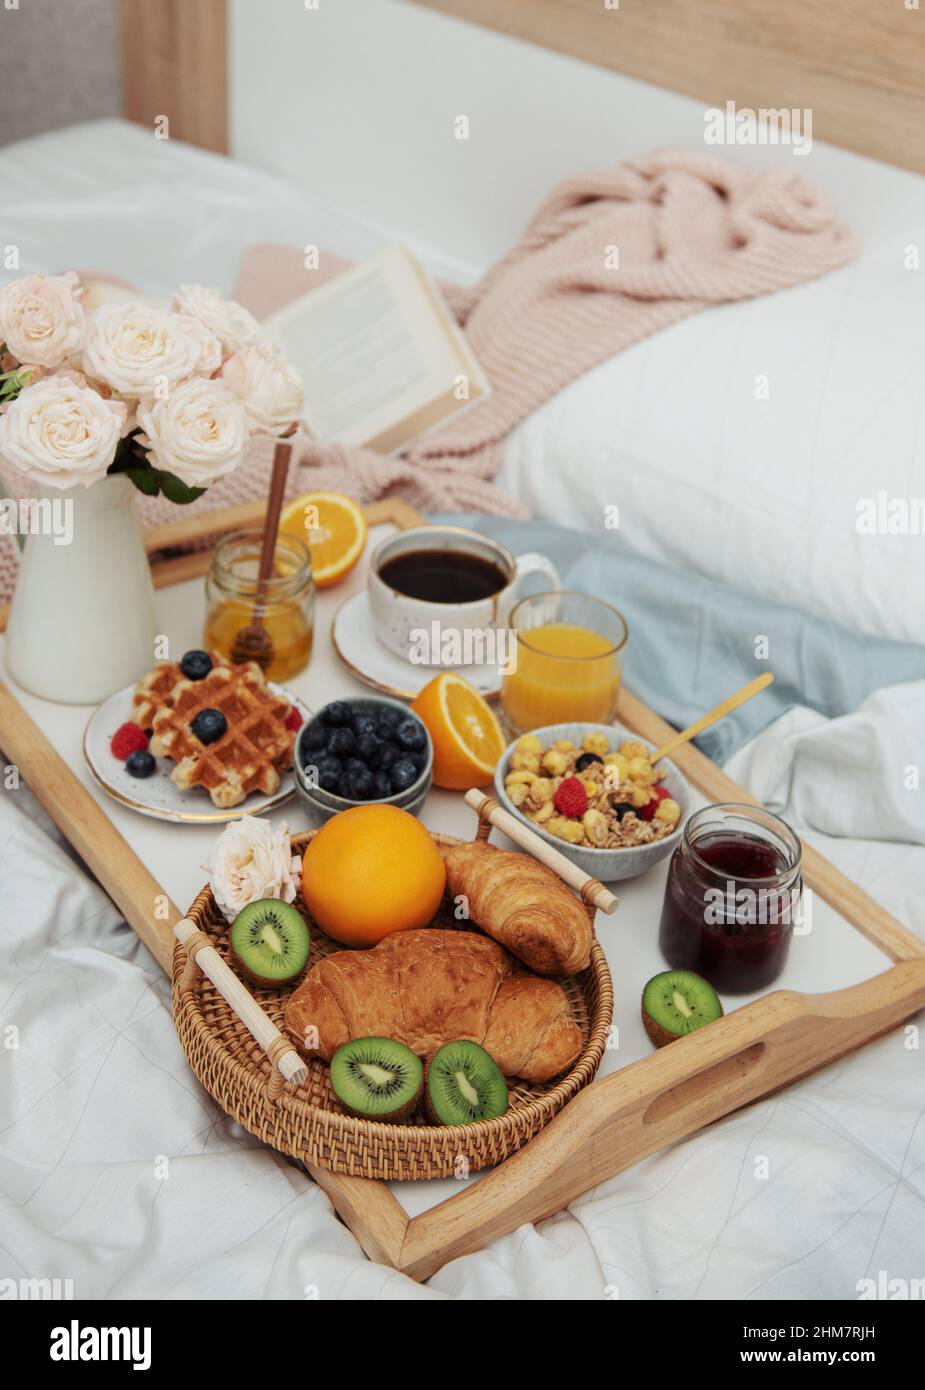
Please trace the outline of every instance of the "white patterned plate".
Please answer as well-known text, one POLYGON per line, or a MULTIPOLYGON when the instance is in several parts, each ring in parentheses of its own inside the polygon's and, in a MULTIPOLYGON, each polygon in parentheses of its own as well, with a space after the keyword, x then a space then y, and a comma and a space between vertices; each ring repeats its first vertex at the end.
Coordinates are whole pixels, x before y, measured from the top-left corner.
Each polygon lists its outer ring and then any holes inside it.
MULTIPOLYGON (((216 807, 205 789, 199 787, 183 791, 171 780, 170 774, 175 764, 168 758, 156 758, 156 771, 147 779, 133 778, 111 751, 110 742, 113 735, 122 724, 130 721, 135 684, 118 691, 99 706, 88 722, 84 736, 84 755, 94 780, 114 799, 143 815, 168 821, 188 823, 225 823, 247 815, 260 815, 286 801, 296 789, 292 770, 281 773, 281 785, 275 794, 253 793, 237 806, 226 810, 216 807)), ((297 707, 305 721, 312 716, 305 704, 283 687, 269 681, 272 691, 297 707)))

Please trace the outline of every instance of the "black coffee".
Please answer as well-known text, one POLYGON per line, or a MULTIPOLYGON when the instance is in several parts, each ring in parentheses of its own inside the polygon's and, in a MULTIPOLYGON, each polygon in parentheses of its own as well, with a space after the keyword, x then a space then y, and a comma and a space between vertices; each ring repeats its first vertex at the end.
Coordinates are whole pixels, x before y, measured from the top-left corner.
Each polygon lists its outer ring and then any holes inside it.
POLYGON ((380 567, 379 574, 384 583, 400 593, 423 601, 452 604, 470 602, 495 595, 509 583, 508 575, 496 564, 472 552, 443 550, 421 550, 403 553, 389 559, 380 567))

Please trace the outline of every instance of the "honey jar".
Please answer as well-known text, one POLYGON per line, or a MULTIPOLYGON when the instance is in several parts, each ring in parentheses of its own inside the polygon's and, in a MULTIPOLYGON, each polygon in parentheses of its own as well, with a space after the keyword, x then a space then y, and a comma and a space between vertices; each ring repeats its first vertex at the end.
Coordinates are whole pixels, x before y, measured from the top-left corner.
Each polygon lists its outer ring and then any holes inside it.
POLYGON ((204 646, 232 662, 237 636, 256 619, 260 619, 273 647, 268 664, 261 662, 267 679, 283 682, 302 671, 310 660, 313 638, 315 590, 308 547, 296 537, 278 534, 270 577, 261 583, 258 579, 262 545, 262 532, 251 530, 231 533, 217 544, 206 580, 206 614, 204 646))

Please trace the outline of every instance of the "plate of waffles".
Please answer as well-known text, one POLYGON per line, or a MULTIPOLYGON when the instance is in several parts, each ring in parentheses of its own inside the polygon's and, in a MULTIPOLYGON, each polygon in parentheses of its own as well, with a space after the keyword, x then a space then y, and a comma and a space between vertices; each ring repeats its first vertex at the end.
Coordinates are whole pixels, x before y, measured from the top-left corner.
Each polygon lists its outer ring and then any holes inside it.
POLYGON ((114 799, 145 815, 168 821, 215 824, 262 813, 286 801, 295 789, 292 765, 297 732, 311 712, 294 695, 267 679, 255 662, 233 665, 216 653, 186 652, 180 662, 163 661, 138 682, 113 694, 92 714, 84 734, 84 755, 93 777, 114 799))

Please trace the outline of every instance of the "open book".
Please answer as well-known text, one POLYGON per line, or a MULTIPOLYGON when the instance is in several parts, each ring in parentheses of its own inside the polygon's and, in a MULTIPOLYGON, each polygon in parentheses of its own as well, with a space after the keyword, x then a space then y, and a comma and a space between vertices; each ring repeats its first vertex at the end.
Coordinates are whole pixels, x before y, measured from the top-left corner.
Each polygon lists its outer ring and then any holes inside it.
POLYGON ((270 316, 262 325, 264 335, 278 340, 290 361, 301 374, 305 385, 304 422, 315 439, 365 446, 382 453, 395 452, 426 431, 442 423, 490 392, 489 383, 439 291, 407 248, 397 244, 364 261, 270 316))

